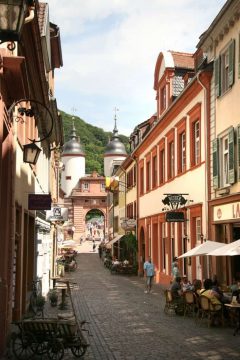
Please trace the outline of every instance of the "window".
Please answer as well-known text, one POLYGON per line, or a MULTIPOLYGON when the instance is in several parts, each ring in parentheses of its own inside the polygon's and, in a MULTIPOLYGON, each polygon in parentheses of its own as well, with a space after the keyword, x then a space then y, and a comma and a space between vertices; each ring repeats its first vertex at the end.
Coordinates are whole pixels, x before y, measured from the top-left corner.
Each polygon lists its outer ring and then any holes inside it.
POLYGON ((163 148, 160 152, 159 169, 160 170, 159 175, 160 180, 159 178, 160 185, 161 183, 162 185, 165 181, 165 151, 163 148))
POLYGON ((180 171, 181 173, 186 171, 186 134, 184 131, 181 135, 180 133, 180 171))
POLYGON ((142 165, 140 168, 140 195, 143 195, 144 193, 144 168, 142 165))
MULTIPOLYGON (((217 138, 213 140, 212 146, 213 160, 212 158, 213 164, 213 187, 216 188, 226 187, 235 182, 235 167, 234 144, 234 128, 232 127, 221 137, 217 138)), ((238 155, 240 152, 240 141, 239 136, 237 140, 238 144, 238 155)))
POLYGON ((214 63, 214 70, 215 90, 216 96, 218 97, 224 94, 234 83, 234 78, 235 56, 235 40, 232 40, 228 46, 223 50, 219 57, 217 57, 214 63))
POLYGON ((133 187, 134 183, 134 168, 132 168, 127 174, 127 188, 130 189, 133 187))
POLYGON ((221 56, 221 78, 222 82, 221 87, 221 92, 224 93, 226 92, 229 87, 229 81, 228 77, 229 69, 229 50, 227 49, 221 56))
POLYGON ((133 203, 129 204, 127 206, 127 218, 131 219, 134 218, 133 215, 133 203))
POLYGON ((190 136, 189 141, 190 139, 190 166, 193 167, 201 164, 201 103, 197 103, 189 112, 189 124, 190 136))
POLYGON ((169 179, 173 178, 175 173, 174 168, 174 163, 175 165, 174 160, 175 160, 174 157, 174 143, 172 140, 169 144, 169 172, 168 177, 169 179))
POLYGON ((66 176, 66 180, 71 180, 71 176, 66 176))
POLYGON ((152 186, 154 189, 157 185, 157 156, 155 156, 157 155, 153 156, 152 161, 152 186))
POLYGON ((193 130, 194 136, 194 165, 196 165, 200 163, 200 125, 199 121, 197 121, 193 124, 194 128, 193 130))
POLYGON ((222 168, 222 185, 224 186, 229 184, 229 155, 228 140, 228 136, 221 138, 222 154, 222 162, 221 160, 222 168))
POLYGON ((150 190, 151 178, 150 165, 150 161, 147 161, 146 166, 146 191, 149 191, 150 190))
POLYGON ((196 217, 196 240, 197 242, 201 241, 201 219, 200 217, 196 217))
POLYGON ((83 191, 88 191, 89 187, 89 183, 83 183, 82 186, 83 191))
POLYGON ((105 191, 105 183, 101 183, 101 191, 105 191))
POLYGON ((160 106, 161 112, 165 110, 166 108, 166 87, 165 85, 162 89, 161 87, 160 94, 160 106))

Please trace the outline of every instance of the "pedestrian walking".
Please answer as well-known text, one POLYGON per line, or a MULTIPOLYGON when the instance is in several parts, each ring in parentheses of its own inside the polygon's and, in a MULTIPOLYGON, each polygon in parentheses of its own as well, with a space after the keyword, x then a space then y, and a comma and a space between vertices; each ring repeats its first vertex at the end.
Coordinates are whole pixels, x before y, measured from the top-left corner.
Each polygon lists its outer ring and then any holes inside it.
POLYGON ((93 240, 93 252, 95 252, 96 247, 95 240, 93 240))
POLYGON ((146 288, 145 293, 150 293, 152 286, 152 282, 155 274, 154 265, 151 260, 151 257, 149 257, 148 262, 147 260, 144 264, 144 272, 146 279, 146 288))

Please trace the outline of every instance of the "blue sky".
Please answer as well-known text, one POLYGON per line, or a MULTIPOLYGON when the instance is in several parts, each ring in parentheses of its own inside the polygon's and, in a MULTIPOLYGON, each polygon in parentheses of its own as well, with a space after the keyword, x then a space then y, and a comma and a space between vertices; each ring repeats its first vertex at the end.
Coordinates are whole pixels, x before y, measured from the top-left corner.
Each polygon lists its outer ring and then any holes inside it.
POLYGON ((106 131, 112 131, 114 126, 114 107, 119 109, 117 115, 119 132, 128 136, 137 124, 143 122, 156 112, 156 106, 155 93, 153 89, 153 79, 156 61, 160 52, 164 50, 171 50, 187 52, 194 52, 200 36, 209 26, 226 1, 221 0, 72 0, 48 0, 50 11, 50 21, 60 26, 63 60, 64 66, 55 72, 55 93, 59 109, 80 117, 87 122, 102 128, 106 131))

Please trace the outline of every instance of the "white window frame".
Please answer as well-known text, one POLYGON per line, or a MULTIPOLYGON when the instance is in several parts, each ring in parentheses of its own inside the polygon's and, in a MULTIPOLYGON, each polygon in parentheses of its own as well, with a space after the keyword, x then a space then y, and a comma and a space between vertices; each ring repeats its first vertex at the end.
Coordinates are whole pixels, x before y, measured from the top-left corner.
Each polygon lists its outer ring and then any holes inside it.
POLYGON ((228 142, 228 133, 220 138, 220 182, 220 186, 222 187, 229 186, 229 161, 228 142), (227 149, 226 147, 227 145, 227 149))
POLYGON ((185 172, 186 170, 186 134, 187 133, 183 132, 180 137, 181 137, 181 166, 181 172, 185 172))
POLYGON ((201 239, 201 233, 202 235, 201 228, 201 217, 196 217, 196 240, 198 243, 201 239))
POLYGON ((84 182, 82 185, 83 187, 83 191, 88 191, 89 189, 89 183, 88 182, 84 182))
POLYGON ((227 48, 221 55, 221 94, 224 94, 229 88, 229 75, 229 48, 227 48))
POLYGON ((170 178, 173 178, 175 174, 175 159, 174 154, 175 156, 174 151, 174 141, 173 141, 169 144, 170 152, 169 150, 170 160, 170 178))
POLYGON ((194 124, 194 161, 195 165, 199 164, 200 162, 200 122, 198 119, 194 124))

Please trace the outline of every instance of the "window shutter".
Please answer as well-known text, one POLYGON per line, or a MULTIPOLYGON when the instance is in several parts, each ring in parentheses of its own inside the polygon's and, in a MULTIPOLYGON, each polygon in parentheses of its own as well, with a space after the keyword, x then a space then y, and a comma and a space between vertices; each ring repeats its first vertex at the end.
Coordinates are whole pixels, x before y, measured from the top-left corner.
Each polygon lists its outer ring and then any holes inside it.
POLYGON ((237 151, 238 157, 237 161, 238 173, 238 180, 240 180, 240 125, 238 125, 237 128, 237 151))
POLYGON ((235 178, 234 161, 234 129, 233 127, 229 130, 228 135, 228 147, 229 165, 229 183, 232 184, 235 182, 235 178))
POLYGON ((215 87, 215 93, 216 97, 219 97, 220 95, 220 57, 219 57, 215 59, 214 64, 214 71, 215 87))
POLYGON ((232 41, 229 46, 229 70, 228 74, 229 86, 232 86, 234 82, 234 72, 235 54, 235 40, 232 40, 232 41))
POLYGON ((219 186, 219 162, 218 145, 218 138, 215 138, 212 143, 213 159, 213 186, 214 188, 218 188, 219 186))

